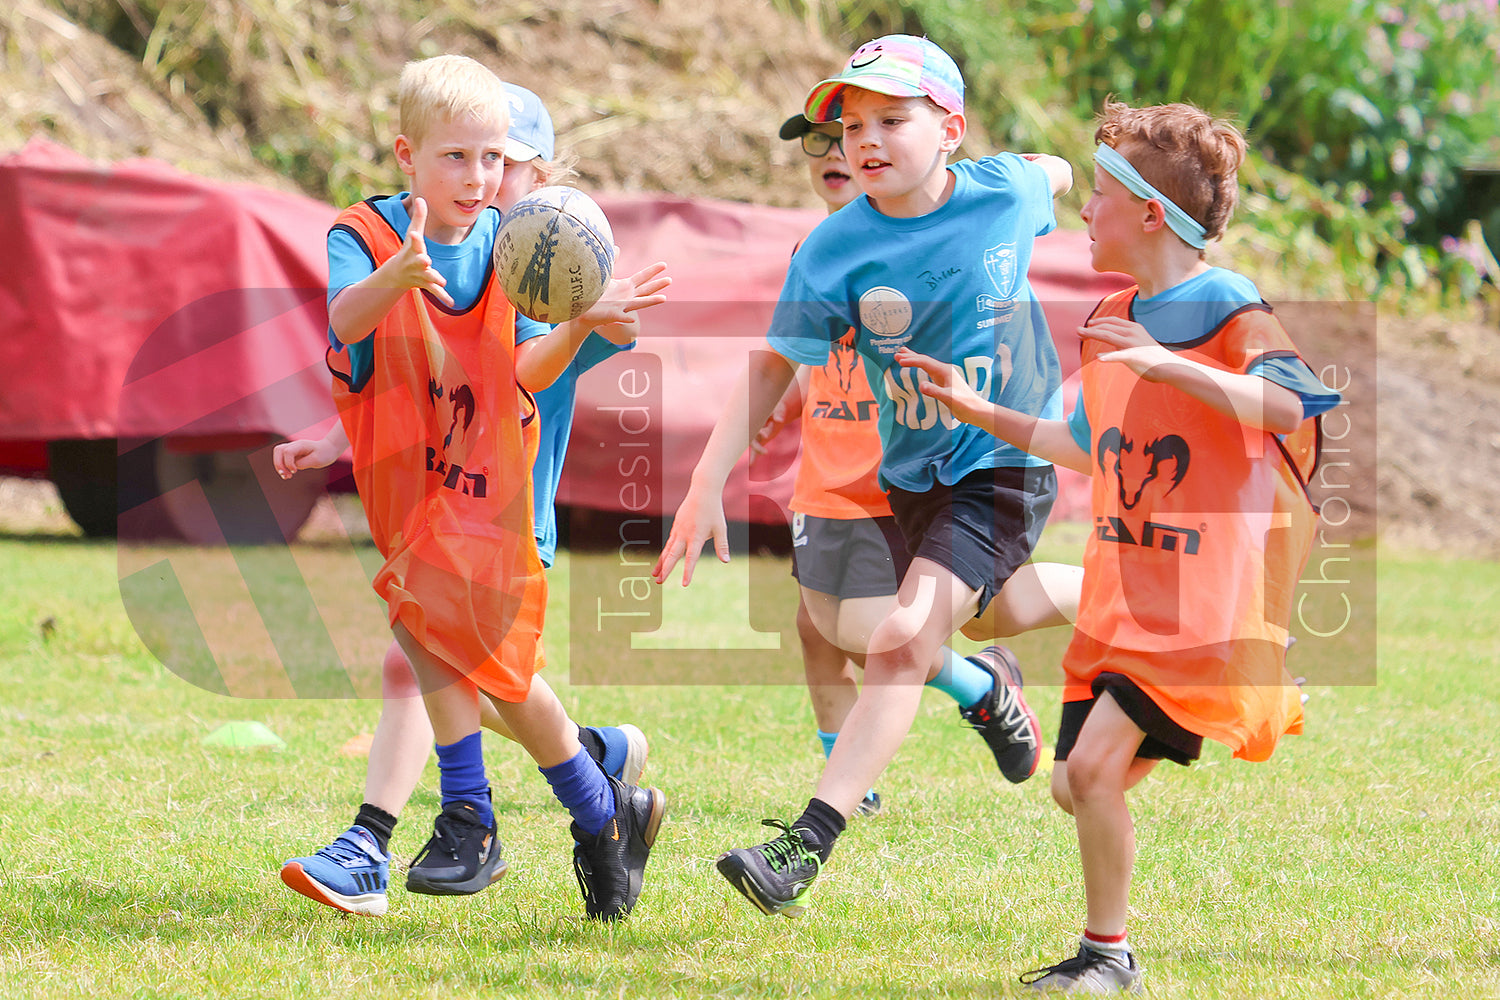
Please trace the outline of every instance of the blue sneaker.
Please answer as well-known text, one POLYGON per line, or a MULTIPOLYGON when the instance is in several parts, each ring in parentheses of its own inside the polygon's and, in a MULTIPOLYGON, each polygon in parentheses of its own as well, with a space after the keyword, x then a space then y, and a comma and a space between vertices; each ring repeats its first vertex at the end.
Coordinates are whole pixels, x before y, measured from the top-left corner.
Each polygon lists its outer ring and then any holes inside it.
POLYGON ((315 855, 290 859, 283 866, 280 873, 282 881, 292 889, 318 902, 346 913, 371 916, 386 914, 389 877, 389 857, 380 851, 374 836, 362 826, 356 824, 337 837, 333 843, 319 850, 315 855))

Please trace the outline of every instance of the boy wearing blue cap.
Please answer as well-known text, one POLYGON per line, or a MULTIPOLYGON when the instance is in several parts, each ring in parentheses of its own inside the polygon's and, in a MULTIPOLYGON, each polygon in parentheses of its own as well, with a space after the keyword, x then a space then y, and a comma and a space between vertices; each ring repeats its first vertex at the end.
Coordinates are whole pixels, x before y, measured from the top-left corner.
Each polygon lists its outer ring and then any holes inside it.
MULTIPOLYGON (((351 827, 313 855, 289 859, 280 870, 285 884, 314 900, 347 913, 376 916, 387 912, 389 873, 389 843, 399 816, 421 775, 433 745, 433 732, 410 661, 396 642, 391 644, 382 667, 382 710, 369 753, 364 800, 351 827)), ((582 342, 549 387, 535 393, 540 439, 532 470, 534 530, 542 566, 551 567, 558 542, 554 502, 572 420, 577 378, 583 371, 633 344, 639 323, 634 311, 661 301, 662 265, 655 265, 628 279, 614 281, 599 304, 558 332, 582 342)), ((568 180, 571 165, 554 159, 554 133, 551 118, 537 95, 524 87, 503 83, 510 121, 503 152, 504 168, 492 205, 502 213, 535 188, 568 180)), ((605 774, 632 787, 640 779, 648 748, 644 734, 634 725, 577 728, 578 743, 605 774)), ((340 422, 321 440, 295 440, 275 448, 274 463, 284 479, 302 469, 327 467, 350 445, 340 422)), ((504 874, 506 867, 497 844, 490 871, 461 888, 423 875, 419 866, 407 882, 411 891, 447 893, 473 892, 504 874)), ((357 272, 368 272, 368 262, 355 244, 340 254, 339 232, 330 236, 331 288, 344 287, 354 276, 341 273, 341 261, 357 272)), ((368 378, 374 364, 369 340, 347 345, 351 380, 357 384, 368 378)), ((582 878, 590 916, 616 916, 628 911, 633 895, 606 900, 589 897, 595 889, 582 878)), ((516 315, 516 344, 546 337, 552 328, 516 315)), ((487 698, 480 698, 483 725, 510 738, 515 738, 487 698)), ((447 288, 462 296, 462 271, 453 272, 447 288)), ((530 687, 538 693, 549 690, 542 676, 533 676, 530 687)), ((439 259, 435 265, 441 273, 448 262, 439 259)), ((561 358, 546 362, 554 372, 561 358)), ((551 346, 540 340, 532 348, 551 346)))
MULTIPOLYGON (((752 355, 747 389, 739 390, 713 431, 654 572, 659 583, 683 560, 686 586, 704 542, 712 537, 721 562, 728 559, 721 491, 735 460, 780 398, 799 364, 820 365, 850 328, 879 407, 883 451, 879 477, 913 560, 898 589, 899 602, 872 634, 863 686, 809 804, 795 822, 765 821, 784 832, 769 843, 730 851, 719 859, 718 871, 764 913, 794 916, 847 821, 910 730, 927 674, 940 648, 961 626, 970 637, 1008 635, 1072 620, 1081 576, 1078 568, 1027 563, 1057 489, 1051 466, 966 424, 920 392, 921 374, 894 364, 894 354, 908 342, 959 366, 979 395, 1026 412, 1060 416, 1060 366, 1043 314, 1025 278, 1034 239, 1054 227, 1053 198, 1071 187, 1071 167, 1058 157, 1005 154, 947 164, 965 135, 962 76, 949 56, 927 39, 892 34, 860 46, 839 75, 813 87, 803 112, 811 122, 842 120, 845 153, 864 195, 818 224, 794 256, 768 335, 769 350, 752 355)), ((1022 697, 1019 667, 1001 646, 981 656, 994 676, 992 696, 967 717, 990 745, 1000 765, 1021 780, 1034 772, 1039 751, 1036 719, 1022 697)))

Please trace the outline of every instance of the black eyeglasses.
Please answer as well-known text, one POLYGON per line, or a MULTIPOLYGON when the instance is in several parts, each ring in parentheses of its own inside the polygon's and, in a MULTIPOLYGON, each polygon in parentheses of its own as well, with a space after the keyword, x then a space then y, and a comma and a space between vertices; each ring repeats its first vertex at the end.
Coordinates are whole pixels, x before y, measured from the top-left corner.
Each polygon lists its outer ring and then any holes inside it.
POLYGON ((821 157, 826 155, 833 146, 838 145, 840 156, 844 154, 841 138, 817 131, 811 131, 801 135, 801 145, 804 152, 811 157, 821 157))

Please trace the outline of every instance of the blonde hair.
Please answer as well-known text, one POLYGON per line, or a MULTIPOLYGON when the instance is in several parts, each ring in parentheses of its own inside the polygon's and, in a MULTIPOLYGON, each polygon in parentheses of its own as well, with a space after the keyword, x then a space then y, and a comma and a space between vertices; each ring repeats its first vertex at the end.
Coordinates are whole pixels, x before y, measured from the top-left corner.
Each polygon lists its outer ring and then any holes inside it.
POLYGON ((1095 141, 1113 147, 1130 161, 1143 178, 1204 226, 1207 238, 1221 237, 1235 208, 1238 194, 1237 172, 1246 155, 1246 141, 1232 123, 1214 117, 1190 104, 1167 104, 1134 109, 1120 101, 1106 100, 1095 134, 1095 141))
POLYGON ((402 134, 413 144, 418 144, 435 122, 470 117, 477 120, 509 122, 509 99, 501 81, 492 71, 471 58, 455 55, 443 55, 406 63, 401 74, 398 87, 399 122, 402 134))
POLYGON ((579 175, 576 168, 579 158, 575 152, 570 151, 551 160, 546 160, 539 157, 532 161, 537 172, 538 186, 562 185, 579 175))

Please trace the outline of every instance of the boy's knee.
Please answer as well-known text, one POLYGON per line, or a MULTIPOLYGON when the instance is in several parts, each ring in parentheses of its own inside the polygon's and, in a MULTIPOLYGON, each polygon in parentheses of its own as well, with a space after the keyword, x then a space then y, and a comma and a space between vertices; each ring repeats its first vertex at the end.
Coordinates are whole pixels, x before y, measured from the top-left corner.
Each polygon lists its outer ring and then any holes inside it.
POLYGON ((1070 815, 1074 812, 1072 799, 1068 784, 1068 770, 1066 761, 1056 761, 1054 766, 1051 778, 1050 787, 1052 798, 1061 809, 1070 815))
POLYGON ((382 666, 382 695, 387 698, 410 698, 420 696, 420 690, 411 663, 397 643, 392 643, 387 649, 382 666))
POLYGON ((899 611, 882 620, 871 633, 869 652, 872 657, 877 655, 888 664, 897 668, 920 661, 924 669, 928 666, 931 656, 937 650, 920 650, 921 622, 899 611))
POLYGON ((1122 777, 1112 765, 1110 756, 1103 752, 1094 752, 1080 744, 1070 753, 1067 763, 1065 786, 1069 800, 1069 811, 1074 803, 1117 792, 1123 794, 1124 788, 1122 777))
POLYGON ((805 603, 799 603, 796 619, 796 626, 800 642, 804 648, 815 647, 828 644, 831 637, 825 637, 819 627, 805 603))

